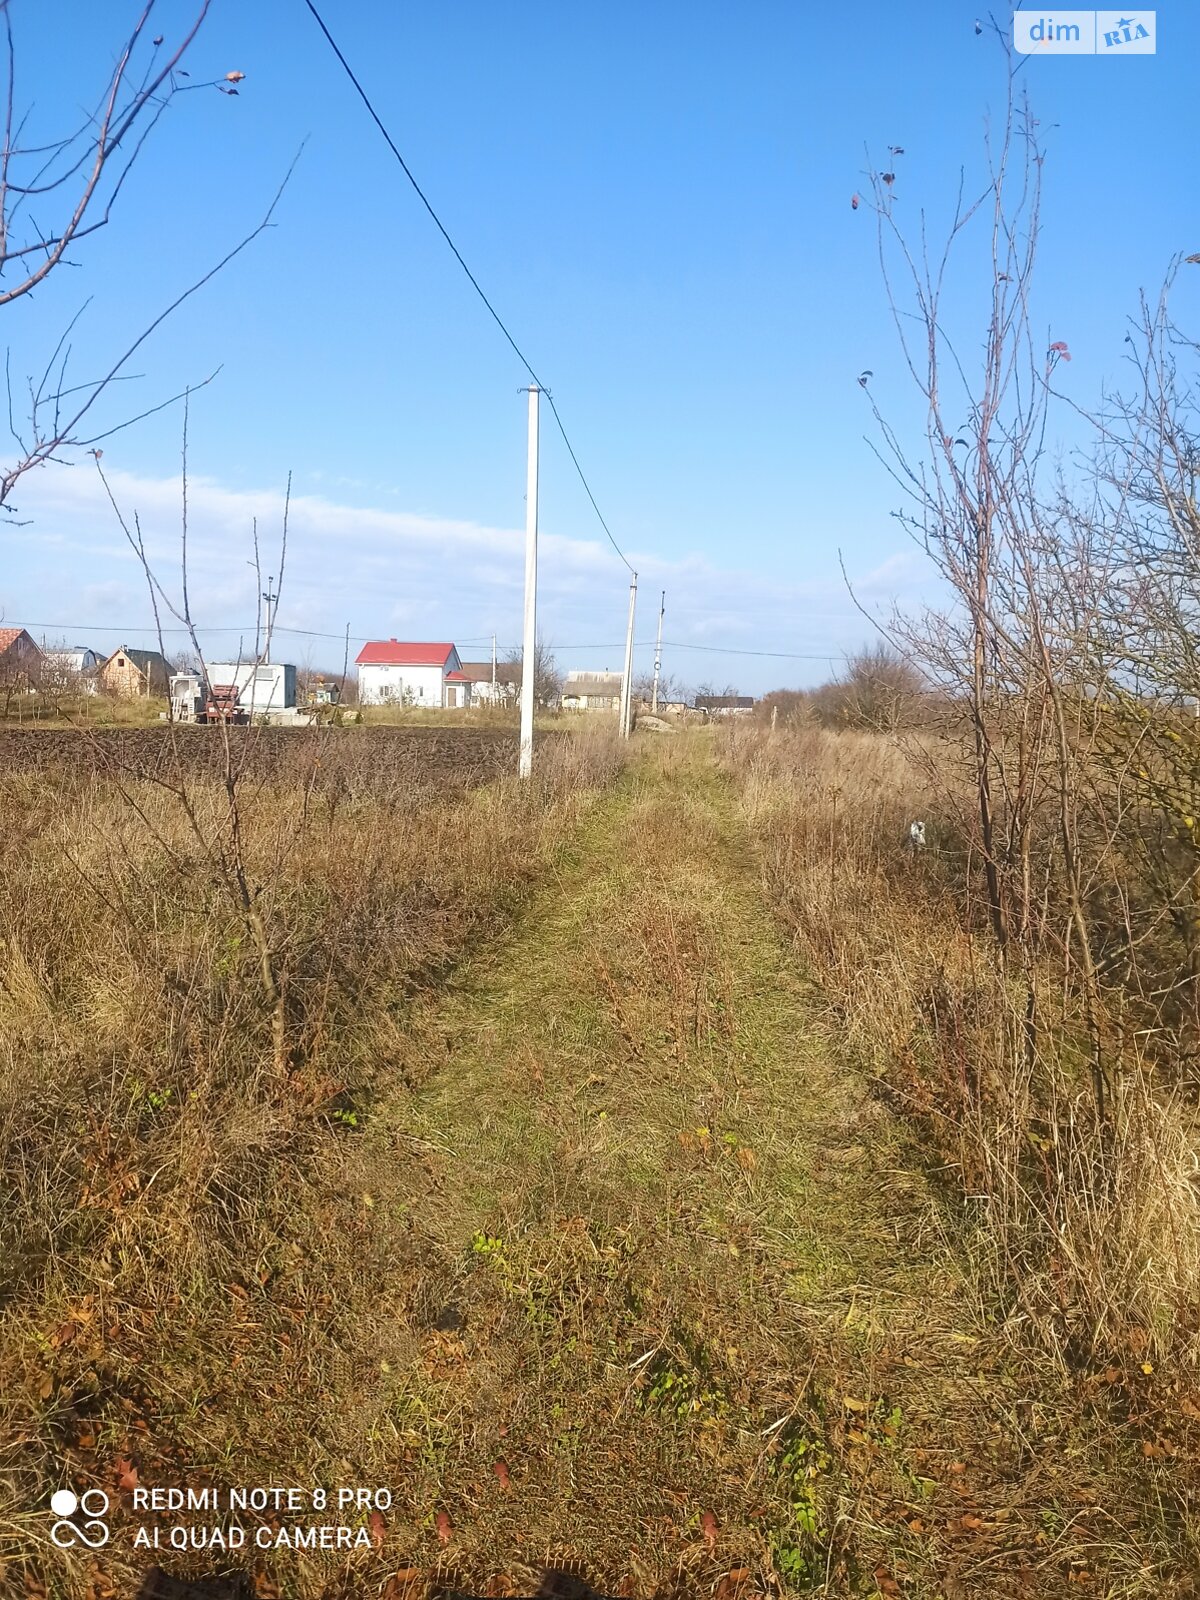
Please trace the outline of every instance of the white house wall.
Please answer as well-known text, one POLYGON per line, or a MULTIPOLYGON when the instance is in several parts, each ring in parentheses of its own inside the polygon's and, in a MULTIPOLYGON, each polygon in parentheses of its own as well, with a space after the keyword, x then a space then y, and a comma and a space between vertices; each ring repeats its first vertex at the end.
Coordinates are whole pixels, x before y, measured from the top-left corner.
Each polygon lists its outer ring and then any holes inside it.
POLYGON ((406 689, 410 693, 412 706, 420 707, 443 708, 443 668, 439 666, 390 665, 366 663, 359 667, 359 698, 362 705, 375 705, 404 702, 406 689))

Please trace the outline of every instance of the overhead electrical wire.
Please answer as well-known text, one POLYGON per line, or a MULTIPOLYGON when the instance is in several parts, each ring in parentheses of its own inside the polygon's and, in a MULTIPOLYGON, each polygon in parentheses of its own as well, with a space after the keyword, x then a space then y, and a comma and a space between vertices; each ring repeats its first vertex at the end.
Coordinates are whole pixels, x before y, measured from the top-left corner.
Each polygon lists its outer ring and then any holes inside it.
POLYGON ((728 655, 778 659, 828 661, 850 659, 844 652, 836 652, 829 654, 768 651, 743 649, 695 644, 664 640, 663 644, 673 649, 681 649, 728 655))
MULTIPOLYGON (((662 640, 664 646, 676 649, 718 654, 760 658, 830 662, 850 659, 846 652, 810 653, 751 650, 662 640)), ((72 624, 41 622, 28 622, 25 627, 46 632, 68 633, 105 632, 121 634, 188 635, 192 630, 184 627, 140 628, 92 624, 72 624)), ((342 642, 365 643, 369 637, 317 631, 273 624, 270 633, 342 642)), ((624 648, 624 641, 597 643, 561 642, 554 641, 551 648, 577 650, 616 650, 624 648)), ((254 634, 254 627, 218 626, 197 626, 196 634, 244 635, 254 634)), ((489 635, 474 639, 461 640, 463 646, 491 644, 489 635)), ((636 642, 635 649, 650 649, 656 642, 652 639, 636 642)), ((517 646, 498 643, 498 650, 510 654, 517 646)))
MULTIPOLYGON (((753 650, 685 643, 663 639, 662 646, 674 649, 757 658, 813 661, 824 662, 845 661, 851 658, 849 653, 842 651, 803 653, 753 650)), ((550 641, 548 646, 553 649, 590 650, 624 649, 624 643, 587 644, 550 641)), ((635 642, 635 649, 651 649, 655 643, 654 638, 635 642)), ((510 651, 515 646, 501 645, 501 650, 510 651)))
POLYGON ((545 395, 569 455, 593 509, 611 545, 622 562, 631 573, 635 571, 622 551, 603 516, 566 431, 552 394, 542 381, 479 282, 408 165, 383 121, 312 0, 303 0, 406 177, 482 302, 535 385, 545 395))
MULTIPOLYGON (((546 387, 476 277, 408 165, 359 80, 312 0, 303 0, 403 172, 477 294, 536 387, 545 395, 569 456, 602 529, 622 563, 636 577, 636 572, 620 547, 602 513, 564 425, 551 392, 546 387)), ((815 653, 750 650, 663 640, 669 648, 756 658, 828 662, 849 659, 845 652, 815 653)), ((135 628, 120 626, 31 622, 27 627, 64 633, 86 631, 131 634, 189 634, 188 628, 135 628)), ((274 625, 271 633, 355 643, 364 642, 367 637, 274 625)), ((228 635, 254 632, 255 628, 197 627, 196 633, 228 635)), ((558 644, 561 649, 621 649, 624 642, 600 645, 558 644)), ((464 644, 488 645, 490 635, 476 640, 463 640, 464 644)), ((648 649, 654 641, 644 641, 635 647, 648 649)))

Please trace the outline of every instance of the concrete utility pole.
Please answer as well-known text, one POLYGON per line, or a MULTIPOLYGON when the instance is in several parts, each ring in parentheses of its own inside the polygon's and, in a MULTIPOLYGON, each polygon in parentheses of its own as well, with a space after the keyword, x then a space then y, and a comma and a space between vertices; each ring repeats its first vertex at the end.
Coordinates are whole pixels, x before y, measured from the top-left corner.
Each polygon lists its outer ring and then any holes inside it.
POLYGON ((621 738, 629 738, 632 731, 632 668, 637 582, 637 574, 633 573, 631 580, 628 623, 621 702, 620 725, 621 738))
POLYGON ((520 700, 520 739, 519 776, 528 779, 532 770, 534 705, 535 699, 536 611, 538 501, 539 389, 533 385, 529 387, 525 581, 521 695, 520 700))
POLYGON ((497 661, 497 653, 496 636, 493 632, 492 638, 491 673, 491 679, 493 694, 492 698, 494 703, 496 695, 497 661))
POLYGON ((273 589, 274 575, 268 575, 268 589, 261 597, 266 603, 266 618, 264 656, 264 664, 270 664, 270 650, 272 626, 273 589))
POLYGON ((665 608, 665 590, 661 595, 656 644, 652 696, 652 714, 657 715, 658 707, 659 681, 661 666, 662 631, 665 608))

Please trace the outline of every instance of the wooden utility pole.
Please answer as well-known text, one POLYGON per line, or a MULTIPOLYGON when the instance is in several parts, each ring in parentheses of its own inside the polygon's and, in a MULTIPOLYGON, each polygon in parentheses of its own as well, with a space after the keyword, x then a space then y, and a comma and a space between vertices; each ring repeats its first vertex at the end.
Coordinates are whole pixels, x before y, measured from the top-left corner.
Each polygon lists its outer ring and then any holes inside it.
POLYGON ((534 705, 535 699, 536 607, 538 503, 539 387, 532 385, 527 390, 529 394, 524 615, 520 709, 520 737, 519 776, 528 779, 532 770, 534 705))

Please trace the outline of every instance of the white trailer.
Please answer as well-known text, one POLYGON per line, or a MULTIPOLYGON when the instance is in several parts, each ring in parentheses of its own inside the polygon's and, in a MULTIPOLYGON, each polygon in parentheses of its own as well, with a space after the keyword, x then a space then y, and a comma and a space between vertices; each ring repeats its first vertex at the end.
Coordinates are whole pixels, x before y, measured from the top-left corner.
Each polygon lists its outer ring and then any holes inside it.
POLYGON ((207 670, 209 683, 237 685, 240 706, 252 717, 291 709, 296 706, 296 666, 292 664, 259 664, 252 661, 235 663, 208 663, 207 670))

